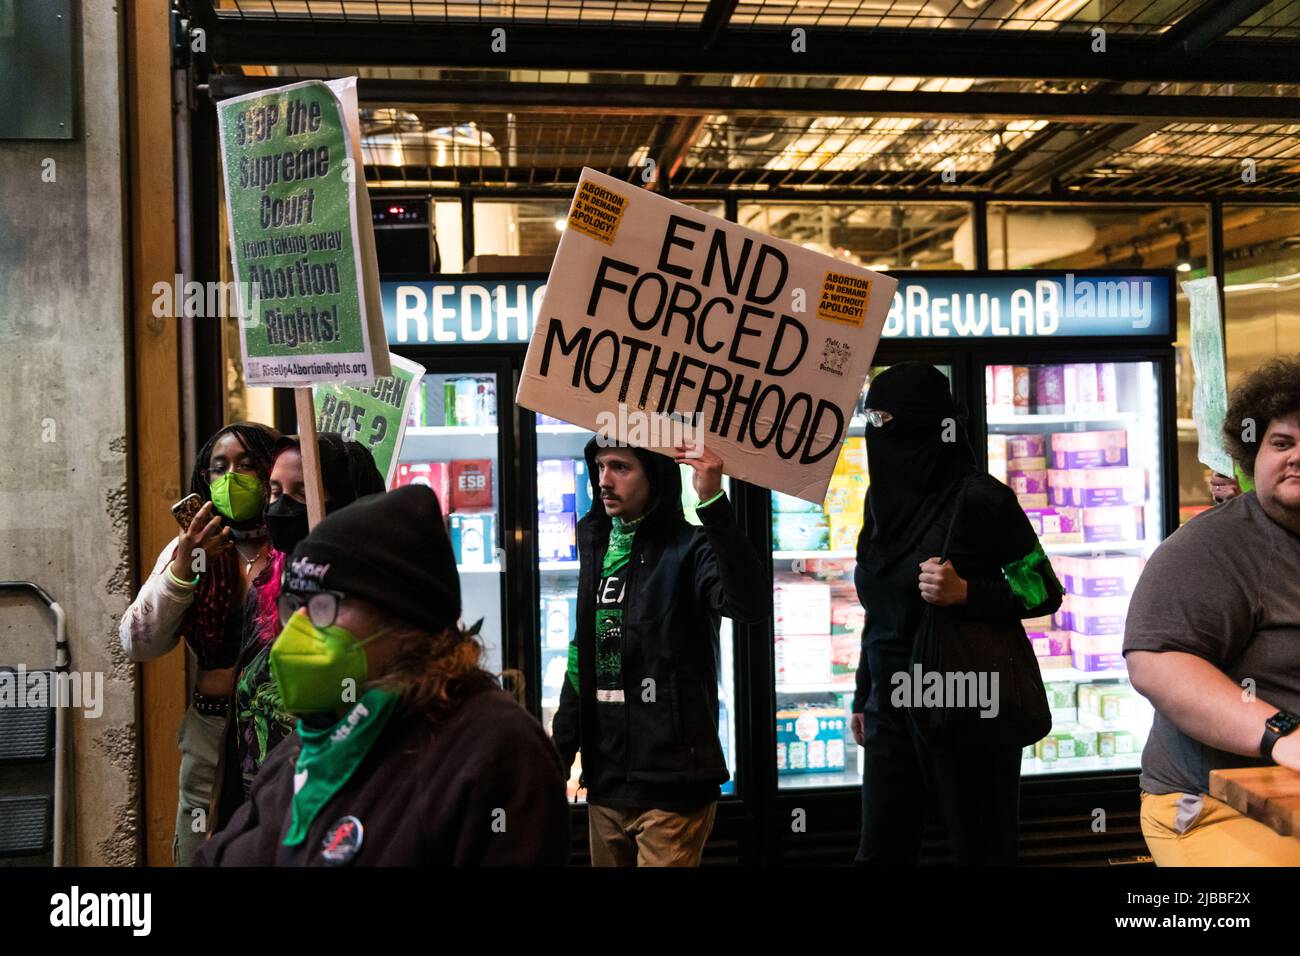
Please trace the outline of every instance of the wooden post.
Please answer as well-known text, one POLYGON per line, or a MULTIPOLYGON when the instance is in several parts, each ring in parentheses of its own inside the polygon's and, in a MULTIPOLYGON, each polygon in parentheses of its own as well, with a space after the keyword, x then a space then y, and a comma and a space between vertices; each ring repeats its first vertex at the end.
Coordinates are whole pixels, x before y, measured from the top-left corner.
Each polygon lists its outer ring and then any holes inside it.
POLYGON ((295 397, 305 490, 307 502, 309 528, 313 528, 324 518, 324 492, 322 479, 314 409, 313 392, 311 387, 295 388, 295 397))

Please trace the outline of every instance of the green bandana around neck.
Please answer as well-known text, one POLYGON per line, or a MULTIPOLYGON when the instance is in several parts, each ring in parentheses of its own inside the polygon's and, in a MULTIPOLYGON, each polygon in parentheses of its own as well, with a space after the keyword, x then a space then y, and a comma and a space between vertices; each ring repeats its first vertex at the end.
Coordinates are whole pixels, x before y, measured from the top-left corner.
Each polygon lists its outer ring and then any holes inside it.
POLYGON ((311 824, 320 811, 347 782, 370 750, 395 710, 400 698, 399 693, 371 687, 339 722, 325 728, 308 727, 300 719, 296 728, 302 744, 295 766, 291 827, 283 842, 285 846, 300 845, 306 838, 311 824))

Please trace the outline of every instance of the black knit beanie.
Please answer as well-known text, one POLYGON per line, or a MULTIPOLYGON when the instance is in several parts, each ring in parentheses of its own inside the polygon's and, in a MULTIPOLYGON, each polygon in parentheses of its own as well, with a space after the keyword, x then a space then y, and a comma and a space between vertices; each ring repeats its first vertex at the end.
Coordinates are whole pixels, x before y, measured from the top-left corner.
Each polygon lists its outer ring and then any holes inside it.
POLYGON ((387 614, 434 633, 455 624, 461 616, 461 599, 457 567, 437 497, 426 485, 409 485, 390 492, 366 496, 326 517, 295 549, 286 567, 284 589, 301 592, 332 590, 370 601, 387 614))

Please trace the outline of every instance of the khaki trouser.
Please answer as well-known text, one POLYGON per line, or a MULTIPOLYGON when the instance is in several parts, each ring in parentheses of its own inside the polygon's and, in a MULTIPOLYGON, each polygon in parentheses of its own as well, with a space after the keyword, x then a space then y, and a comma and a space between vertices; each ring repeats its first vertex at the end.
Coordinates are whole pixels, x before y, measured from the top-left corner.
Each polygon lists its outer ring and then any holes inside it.
POLYGON ((194 854, 207 838, 210 812, 218 765, 225 738, 228 716, 203 715, 192 705, 184 715, 178 736, 181 758, 179 780, 179 796, 173 852, 174 865, 189 867, 194 854))
POLYGON ((1150 852, 1158 866, 1300 866, 1300 838, 1283 836, 1264 824, 1244 816, 1226 804, 1210 796, 1175 793, 1161 795, 1141 793, 1141 827, 1150 852))
POLYGON ((678 813, 661 810, 622 809, 589 805, 589 831, 592 865, 597 867, 614 866, 659 866, 694 867, 699 865, 704 845, 712 829, 716 807, 715 801, 696 811, 678 813))

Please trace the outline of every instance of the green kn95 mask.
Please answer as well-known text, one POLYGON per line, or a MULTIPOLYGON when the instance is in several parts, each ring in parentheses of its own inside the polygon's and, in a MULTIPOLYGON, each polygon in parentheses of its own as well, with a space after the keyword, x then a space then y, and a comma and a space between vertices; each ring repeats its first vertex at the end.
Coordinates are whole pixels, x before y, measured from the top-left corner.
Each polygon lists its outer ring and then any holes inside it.
POLYGON ((234 521, 246 521, 256 517, 260 514, 265 504, 265 497, 261 480, 256 476, 234 471, 223 474, 210 484, 211 499, 216 510, 221 514, 234 521))
POLYGON ((368 675, 368 665, 363 646, 382 635, 378 634, 361 641, 351 631, 336 625, 318 629, 303 612, 292 615, 271 648, 269 655, 270 670, 280 692, 283 707, 288 713, 303 714, 334 711, 357 700, 368 675))

